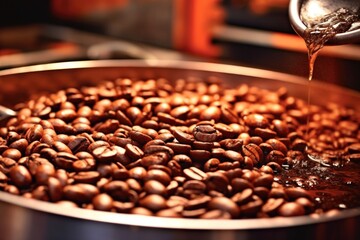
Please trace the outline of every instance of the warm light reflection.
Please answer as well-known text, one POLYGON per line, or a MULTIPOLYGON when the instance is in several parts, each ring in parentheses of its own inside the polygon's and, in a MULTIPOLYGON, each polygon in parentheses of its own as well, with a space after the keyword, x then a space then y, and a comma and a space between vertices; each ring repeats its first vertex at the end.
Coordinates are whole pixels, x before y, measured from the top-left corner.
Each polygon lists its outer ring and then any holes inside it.
POLYGON ((324 3, 321 2, 323 1, 308 1, 304 8, 302 10, 302 15, 309 21, 318 19, 325 15, 326 15, 326 7, 324 7, 324 3))

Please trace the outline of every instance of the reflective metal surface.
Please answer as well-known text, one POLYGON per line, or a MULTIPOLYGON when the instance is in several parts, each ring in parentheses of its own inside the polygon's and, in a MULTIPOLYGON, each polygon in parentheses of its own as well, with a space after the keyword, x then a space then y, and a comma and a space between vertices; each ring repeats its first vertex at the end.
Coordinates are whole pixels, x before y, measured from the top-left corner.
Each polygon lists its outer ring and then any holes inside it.
MULTIPOLYGON (((179 239, 279 239, 358 239, 360 235, 360 208, 343 211, 335 215, 308 216, 285 218, 224 220, 174 219, 104 212, 60 207, 55 204, 28 199, 0 192, 0 239, 12 240, 43 239, 179 239)), ((291 94, 305 99, 307 92, 307 81, 302 78, 274 72, 244 67, 208 63, 169 61, 146 61, 126 60, 100 61, 73 62, 50 64, 0 71, 0 104, 10 107, 17 103, 25 100, 30 96, 45 92, 50 92, 71 86, 75 87, 95 84, 100 81, 120 77, 155 78, 164 77, 170 80, 186 76, 199 77, 216 76, 222 78, 227 86, 231 86, 243 82, 269 89, 276 89, 282 86, 286 86, 291 94)), ((326 100, 320 94, 314 95, 314 103, 321 104, 325 102, 332 101, 355 107, 359 111, 360 93, 330 85, 320 84, 315 79, 312 84, 312 92, 326 92, 326 100)))
MULTIPOLYGON (((289 7, 289 16, 291 24, 297 34, 303 37, 306 27, 303 21, 308 22, 312 20, 309 16, 311 16, 310 13, 315 13, 319 16, 323 16, 327 14, 335 11, 340 8, 346 8, 353 11, 358 14, 360 13, 360 1, 356 0, 297 0, 291 0, 289 7), (302 8, 308 9, 303 13, 302 8)), ((340 45, 345 44, 356 43, 360 41, 360 30, 358 27, 357 29, 343 33, 336 34, 333 38, 326 42, 327 45, 340 45)))

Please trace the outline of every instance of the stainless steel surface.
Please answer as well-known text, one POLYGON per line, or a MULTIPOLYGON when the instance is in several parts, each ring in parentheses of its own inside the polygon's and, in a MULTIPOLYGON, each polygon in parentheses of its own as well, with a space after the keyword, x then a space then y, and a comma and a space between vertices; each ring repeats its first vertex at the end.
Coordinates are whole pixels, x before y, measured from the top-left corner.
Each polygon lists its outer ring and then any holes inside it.
MULTIPOLYGON (((95 211, 62 207, 55 204, 27 199, 0 191, 0 239, 12 240, 43 239, 148 239, 258 239, 339 239, 358 239, 360 235, 360 208, 343 211, 335 215, 307 216, 286 218, 223 220, 171 219, 95 211)), ((291 94, 305 99, 307 92, 307 81, 300 77, 263 70, 244 67, 209 63, 170 61, 109 60, 101 61, 71 62, 40 65, 0 71, 0 104, 11 107, 35 94, 54 91, 70 86, 93 85, 100 81, 120 77, 127 77, 152 78, 163 77, 173 80, 180 77, 197 77, 216 76, 222 78, 225 84, 229 86, 243 82, 269 89, 276 89, 282 86, 286 86, 291 94)), ((322 98, 322 94, 313 94, 314 102, 320 104, 330 101, 351 106, 360 111, 359 101, 360 93, 332 85, 318 83, 315 79, 312 83, 312 92, 326 93, 327 99, 322 98)))
MULTIPOLYGON (((302 0, 290 0, 289 11, 289 15, 291 24, 296 32, 302 37, 306 28, 301 15, 301 10, 303 6, 317 7, 317 9, 314 9, 317 14, 325 15, 338 9, 343 7, 351 10, 359 14, 360 12, 360 1, 356 0, 302 0)), ((337 34, 325 44, 329 45, 339 45, 360 42, 360 29, 357 29, 343 33, 337 34)))

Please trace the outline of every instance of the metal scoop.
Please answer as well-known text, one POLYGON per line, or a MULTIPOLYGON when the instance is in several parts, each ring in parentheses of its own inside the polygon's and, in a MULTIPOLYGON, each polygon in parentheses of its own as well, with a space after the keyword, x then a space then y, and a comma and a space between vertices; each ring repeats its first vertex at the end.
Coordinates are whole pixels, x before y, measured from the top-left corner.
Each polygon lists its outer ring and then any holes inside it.
MULTIPOLYGON (((352 11, 358 15, 360 15, 360 0, 290 0, 289 10, 289 14, 290 22, 292 26, 296 33, 302 37, 304 37, 304 33, 307 27, 315 18, 320 18, 328 14, 336 11, 341 8, 347 9, 352 11)), ((360 21, 354 22, 349 30, 345 32, 337 34, 325 43, 328 45, 339 45, 360 42, 360 21)))

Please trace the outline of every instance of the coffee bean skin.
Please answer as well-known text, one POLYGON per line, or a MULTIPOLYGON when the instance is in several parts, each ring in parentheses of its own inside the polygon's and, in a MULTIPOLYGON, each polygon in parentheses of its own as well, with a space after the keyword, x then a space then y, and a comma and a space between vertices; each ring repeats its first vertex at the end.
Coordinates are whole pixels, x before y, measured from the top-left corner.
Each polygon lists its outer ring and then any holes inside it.
POLYGON ((300 204, 293 202, 287 202, 289 203, 284 203, 279 209, 278 211, 281 216, 289 217, 292 216, 300 216, 305 214, 305 212, 304 208, 300 204))
POLYGON ((92 201, 93 205, 95 210, 108 211, 110 211, 112 208, 113 203, 113 199, 107 194, 105 192, 94 197, 92 201))
POLYGON ((140 205, 150 210, 155 212, 166 208, 166 201, 162 196, 155 194, 151 194, 147 196, 140 200, 140 205))
POLYGON ((9 174, 11 179, 17 187, 25 187, 29 186, 32 182, 32 177, 28 169, 21 165, 17 165, 17 166, 12 167, 9 174))
POLYGON ((291 91, 283 87, 275 91, 245 84, 224 88, 219 77, 211 76, 207 79, 192 77, 169 81, 165 78, 141 79, 122 78, 101 82, 96 86, 64 89, 57 92, 33 98, 14 107, 18 114, 0 128, 0 190, 21 196, 86 209, 152 216, 183 218, 224 219, 265 218, 281 216, 288 217, 324 212, 343 205, 350 208, 359 204, 349 199, 333 195, 330 188, 338 186, 353 199, 358 199, 358 193, 350 188, 357 184, 352 178, 352 174, 338 175, 339 170, 354 171, 358 169, 360 150, 359 120, 355 110, 331 103, 322 106, 313 104, 309 107, 304 100, 291 96, 291 91), (307 189, 317 192, 326 189, 326 194, 319 192, 316 196, 307 189), (325 169, 320 175, 319 168, 325 169))

